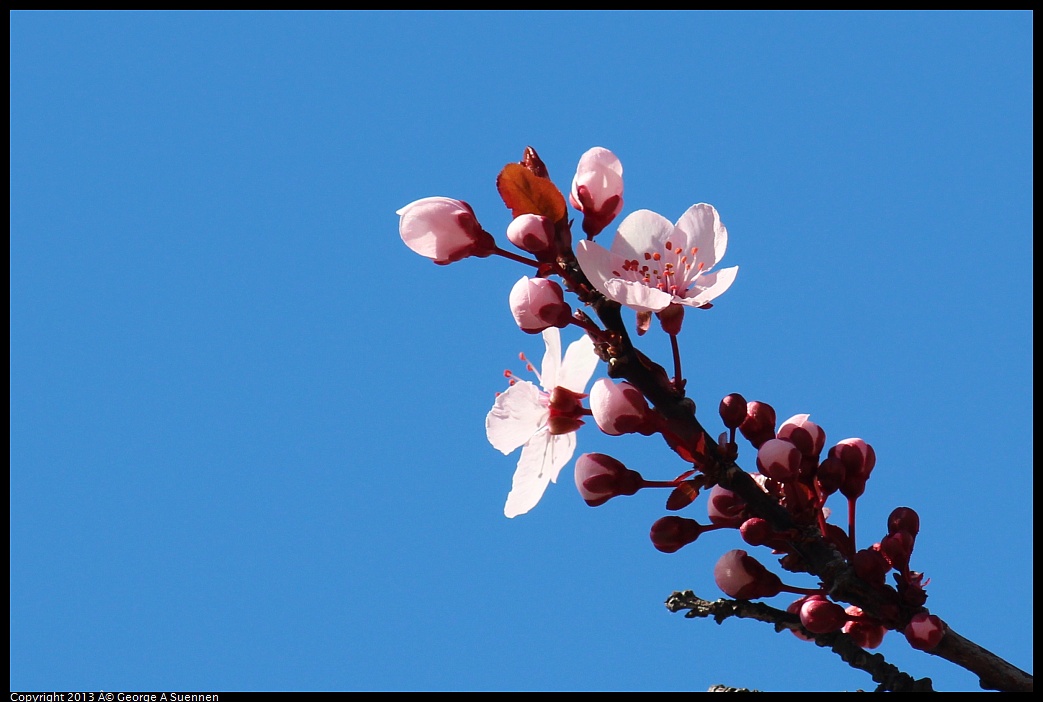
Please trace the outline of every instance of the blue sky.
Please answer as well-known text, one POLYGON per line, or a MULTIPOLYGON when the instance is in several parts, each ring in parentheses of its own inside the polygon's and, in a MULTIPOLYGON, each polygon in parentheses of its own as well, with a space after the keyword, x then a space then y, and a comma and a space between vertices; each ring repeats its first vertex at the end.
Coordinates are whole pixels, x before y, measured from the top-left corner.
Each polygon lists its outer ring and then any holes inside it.
MULTIPOLYGON (((11 679, 12 690, 704 690, 714 682, 770 690, 850 690, 874 684, 823 650, 754 622, 687 621, 661 604, 675 588, 717 597, 711 569, 721 552, 742 546, 735 532, 717 531, 671 556, 652 549, 647 530, 664 512, 662 492, 648 491, 591 510, 578 498, 568 466, 534 511, 509 521, 501 513, 515 463, 486 443, 483 419, 520 351, 539 359, 541 341, 516 329, 505 300, 523 267, 496 257, 436 267, 401 244, 395 210, 423 196, 464 198, 501 242, 509 217, 493 186, 498 169, 535 146, 559 187, 568 188, 579 155, 595 144, 612 149, 624 164, 625 213, 646 207, 674 220, 696 201, 715 204, 731 235, 725 264, 741 266, 737 282, 709 311, 689 315, 680 339, 689 392, 712 427, 719 398, 731 391, 774 404, 781 419, 805 411, 835 440, 860 435, 875 447, 879 462, 859 507, 859 539, 878 540, 893 506, 914 506, 923 522, 912 564, 931 578, 928 606, 960 633, 1031 672, 1033 656, 1032 423, 1032 15, 1026 13, 13 13, 11 18, 11 679)), ((650 478, 673 478, 679 464, 660 440, 606 436, 590 425, 578 434, 579 450, 611 453, 650 478)), ((907 672, 946 690, 977 689, 974 677, 889 635, 879 651, 907 672)), ((647 354, 666 364, 670 346, 654 331, 640 341, 647 354)), ((745 444, 739 461, 753 469, 753 453, 745 444)), ((705 517, 701 501, 684 516, 705 517)))

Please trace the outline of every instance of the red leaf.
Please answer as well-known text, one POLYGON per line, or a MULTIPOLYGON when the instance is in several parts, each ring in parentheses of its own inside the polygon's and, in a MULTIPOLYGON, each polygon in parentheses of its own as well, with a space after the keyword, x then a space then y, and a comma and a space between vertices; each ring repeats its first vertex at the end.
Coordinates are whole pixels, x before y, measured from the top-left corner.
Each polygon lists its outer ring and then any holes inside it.
POLYGON ((512 210, 512 216, 517 217, 523 214, 535 214, 547 217, 556 224, 566 216, 566 205, 564 197, 558 189, 550 180, 538 177, 522 164, 510 163, 505 166, 497 178, 497 189, 506 206, 512 210))

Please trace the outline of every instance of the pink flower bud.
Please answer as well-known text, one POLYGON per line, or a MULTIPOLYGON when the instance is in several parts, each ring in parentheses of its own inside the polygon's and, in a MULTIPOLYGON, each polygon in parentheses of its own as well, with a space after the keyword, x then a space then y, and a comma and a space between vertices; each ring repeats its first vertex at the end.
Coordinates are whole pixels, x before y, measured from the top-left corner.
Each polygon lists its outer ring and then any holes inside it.
POLYGON ((845 608, 849 619, 843 626, 843 632, 849 635, 861 648, 872 649, 880 645, 887 630, 878 620, 865 614, 859 607, 852 605, 845 608))
POLYGON ((413 202, 395 212, 400 216, 400 235, 404 243, 415 252, 432 260, 438 264, 447 264, 470 256, 487 257, 495 250, 495 243, 491 235, 484 231, 477 221, 470 205, 461 201, 444 197, 428 197, 413 202))
POLYGON ((759 447, 756 461, 759 472, 772 479, 781 482, 787 482, 795 479, 801 462, 801 453, 791 442, 781 439, 770 439, 759 447))
POLYGON ((625 382, 615 383, 605 377, 593 383, 590 393, 590 409, 595 420, 602 431, 610 435, 618 435, 637 432, 647 435, 652 433, 654 423, 652 413, 642 393, 629 383, 625 382))
POLYGON ((776 413, 772 407, 766 403, 752 401, 747 404, 747 416, 739 428, 742 435, 758 449, 765 441, 776 437, 775 432, 776 413))
POLYGON ((725 426, 730 429, 737 429, 746 420, 747 412, 747 402, 743 396, 737 393, 731 393, 722 399, 719 408, 719 413, 725 426))
POLYGON ((794 444, 805 457, 817 458, 823 450, 826 436, 824 431, 815 423, 810 421, 807 414, 798 414, 785 421, 779 428, 777 434, 778 439, 785 439, 794 444))
POLYGON ((841 629, 848 619, 844 608, 820 595, 811 595, 805 599, 800 608, 799 613, 802 625, 810 632, 816 634, 826 634, 841 629))
POLYGON ((746 521, 746 502, 741 496, 719 485, 714 485, 710 492, 707 502, 708 517, 713 524, 723 526, 738 528, 746 521))
POLYGON ((900 531, 906 532, 915 538, 918 534, 920 527, 920 522, 918 514, 912 509, 907 507, 898 507, 889 515, 888 522, 888 533, 894 533, 900 531))
MULTIPOLYGON (((789 605, 786 610, 787 612, 798 616, 799 618, 801 608, 804 602, 809 596, 803 596, 789 605)), ((813 637, 809 636, 799 629, 790 629, 790 632, 799 639, 806 641, 814 641, 813 637)))
POLYGON ((845 467, 845 477, 839 491, 849 499, 856 499, 863 494, 866 482, 875 465, 875 452, 870 445, 860 438, 843 439, 838 444, 831 448, 828 455, 841 461, 845 467))
POLYGON ((506 230, 507 237, 516 247, 534 254, 539 254, 552 249, 554 242, 554 224, 546 217, 534 214, 522 214, 513 220, 506 230))
POLYGON ((918 650, 929 651, 935 648, 941 640, 946 632, 947 626, 940 618, 927 612, 920 612, 912 617, 904 632, 909 643, 913 648, 918 650))
POLYGON ((783 588, 781 580, 743 550, 735 549, 724 554, 715 565, 714 578, 719 588, 728 595, 737 599, 751 599, 776 596, 783 588))
POLYGON ((684 546, 695 541, 703 531, 704 527, 694 520, 671 515, 660 518, 652 526, 650 532, 650 538, 655 548, 663 553, 671 553, 675 552, 684 546))
POLYGON ((588 236, 593 237, 605 228, 623 208, 622 196, 623 190, 622 167, 618 158, 610 151, 601 147, 594 147, 583 154, 579 162, 571 187, 570 200, 573 206, 584 214, 583 229, 588 236))
POLYGON ((742 539, 748 544, 752 546, 761 546, 766 544, 771 540, 778 537, 777 533, 765 519, 753 517, 743 522, 739 529, 742 539))
POLYGON ((629 469, 619 461, 607 455, 596 453, 588 453, 580 456, 575 465, 575 479, 578 490, 586 503, 593 507, 600 506, 613 497, 620 495, 634 495, 642 486, 644 481, 641 475, 635 471, 629 469))
POLYGON ((556 282, 542 278, 534 278, 522 277, 513 287, 509 296, 510 307, 516 322, 523 331, 532 334, 538 333, 550 327, 563 328, 571 323, 571 308, 564 302, 563 291, 556 282))

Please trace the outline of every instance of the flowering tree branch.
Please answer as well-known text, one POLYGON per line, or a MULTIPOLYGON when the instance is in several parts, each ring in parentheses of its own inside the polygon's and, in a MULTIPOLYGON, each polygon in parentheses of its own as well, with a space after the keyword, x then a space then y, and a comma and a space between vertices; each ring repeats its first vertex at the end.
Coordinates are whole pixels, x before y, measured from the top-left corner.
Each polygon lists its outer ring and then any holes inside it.
POLYGON ((798 615, 771 607, 763 603, 722 599, 711 602, 698 597, 691 591, 673 592, 664 604, 672 612, 685 611, 685 618, 712 618, 719 624, 731 617, 751 619, 772 624, 776 631, 788 630, 799 634, 802 638, 814 641, 818 646, 829 648, 852 667, 869 673, 874 681, 878 683, 877 692, 929 692, 934 690, 930 678, 915 679, 887 662, 881 654, 872 654, 859 647, 850 636, 840 633, 813 634, 802 627, 798 615))
MULTIPOLYGON (((909 567, 920 523, 915 510, 897 507, 888 519, 887 535, 869 548, 856 548, 855 509, 877 460, 874 449, 861 438, 844 439, 825 451, 825 431, 803 414, 777 425, 773 408, 733 393, 722 400, 717 411, 727 430, 716 437, 697 419, 695 402, 686 395, 678 339, 686 310, 706 309, 735 282, 738 267, 717 268, 727 248, 728 234, 714 206, 694 204, 674 223, 648 209, 624 217, 608 250, 594 241, 623 209, 622 167, 613 153, 597 146, 582 156, 568 200, 582 214, 585 237, 574 244, 565 198, 551 181, 545 165, 530 146, 519 163, 506 164, 496 181, 497 189, 514 218, 506 232, 508 240, 532 258, 502 249, 479 224, 471 206, 461 201, 438 197, 420 199, 399 210, 401 238, 411 249, 439 264, 497 255, 525 265, 534 278, 521 277, 509 295, 511 312, 522 332, 542 335, 548 349, 539 372, 526 360, 539 385, 513 375, 486 418, 487 438, 504 455, 522 449, 504 512, 510 518, 530 511, 574 454, 577 432, 590 417, 605 434, 661 435, 686 468, 673 480, 649 480, 605 454, 584 454, 576 461, 575 478, 580 495, 591 506, 643 489, 670 488, 667 510, 683 510, 708 489, 709 526, 673 514, 656 521, 649 534, 656 549, 673 553, 711 529, 735 528, 748 545, 770 548, 784 570, 816 576, 819 588, 791 587, 742 549, 724 553, 713 570, 718 587, 736 600, 729 611, 791 628, 796 622, 850 662, 856 660, 888 689, 926 689, 923 684, 862 653, 878 645, 888 629, 903 633, 912 647, 943 657, 977 674, 983 689, 1032 691, 1032 677, 957 634, 927 608, 924 575, 909 567), (648 333, 654 316, 671 341, 673 374, 638 350, 623 318, 623 306, 636 311, 636 335, 648 333), (741 602, 782 592, 800 595, 787 612, 741 602), (847 500, 847 529, 827 522, 826 500, 835 493, 847 500), (737 431, 757 449, 755 473, 738 465, 737 431), (559 329, 576 326, 584 333, 562 356, 559 329), (607 378, 596 380, 587 396, 586 387, 599 361, 607 363, 607 378), (566 302, 565 292, 572 293, 593 315, 566 302), (890 572, 896 585, 885 583, 890 572)), ((675 594, 670 600, 680 609, 687 601, 675 594)))

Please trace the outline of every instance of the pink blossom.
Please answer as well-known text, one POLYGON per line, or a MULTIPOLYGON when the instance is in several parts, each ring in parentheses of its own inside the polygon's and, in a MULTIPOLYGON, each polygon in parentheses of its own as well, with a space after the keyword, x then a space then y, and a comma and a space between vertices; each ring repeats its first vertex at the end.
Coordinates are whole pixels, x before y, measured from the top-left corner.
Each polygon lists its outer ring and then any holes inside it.
POLYGON ((564 328, 571 323, 572 310, 564 300, 562 288, 555 282, 544 278, 534 278, 522 277, 513 287, 509 296, 509 302, 512 314, 519 327, 527 333, 535 334, 551 327, 564 328))
POLYGON ((583 229, 591 238, 603 230, 621 211, 623 204, 622 195, 623 191, 622 168, 620 161, 610 150, 600 147, 594 147, 583 154, 579 162, 572 184, 570 195, 570 201, 575 208, 584 213, 583 229))
POLYGON ((554 431, 551 426, 554 390, 560 387, 570 392, 557 394, 568 402, 582 393, 599 360, 590 339, 585 335, 570 345, 562 360, 560 334, 554 327, 542 331, 546 349, 539 377, 541 388, 528 381, 518 381, 498 396, 486 419, 487 437, 492 446, 506 455, 521 447, 521 453, 504 510, 506 517, 527 513, 539 502, 549 482, 555 482, 560 471, 571 458, 576 448, 575 425, 568 431, 554 431))
POLYGON ((621 223, 610 250, 590 241, 580 241, 576 248, 576 255, 582 269, 595 288, 607 297, 640 312, 659 312, 674 303, 695 307, 704 307, 729 288, 736 276, 738 267, 712 271, 726 251, 728 235, 715 208, 707 204, 695 204, 674 224, 655 212, 643 209, 630 214, 621 223))
POLYGON ((400 235, 404 243, 415 252, 440 264, 447 264, 471 256, 485 257, 490 255, 496 247, 491 235, 483 230, 477 221, 472 208, 466 202, 444 197, 428 197, 413 202, 395 212, 400 216, 400 235))

